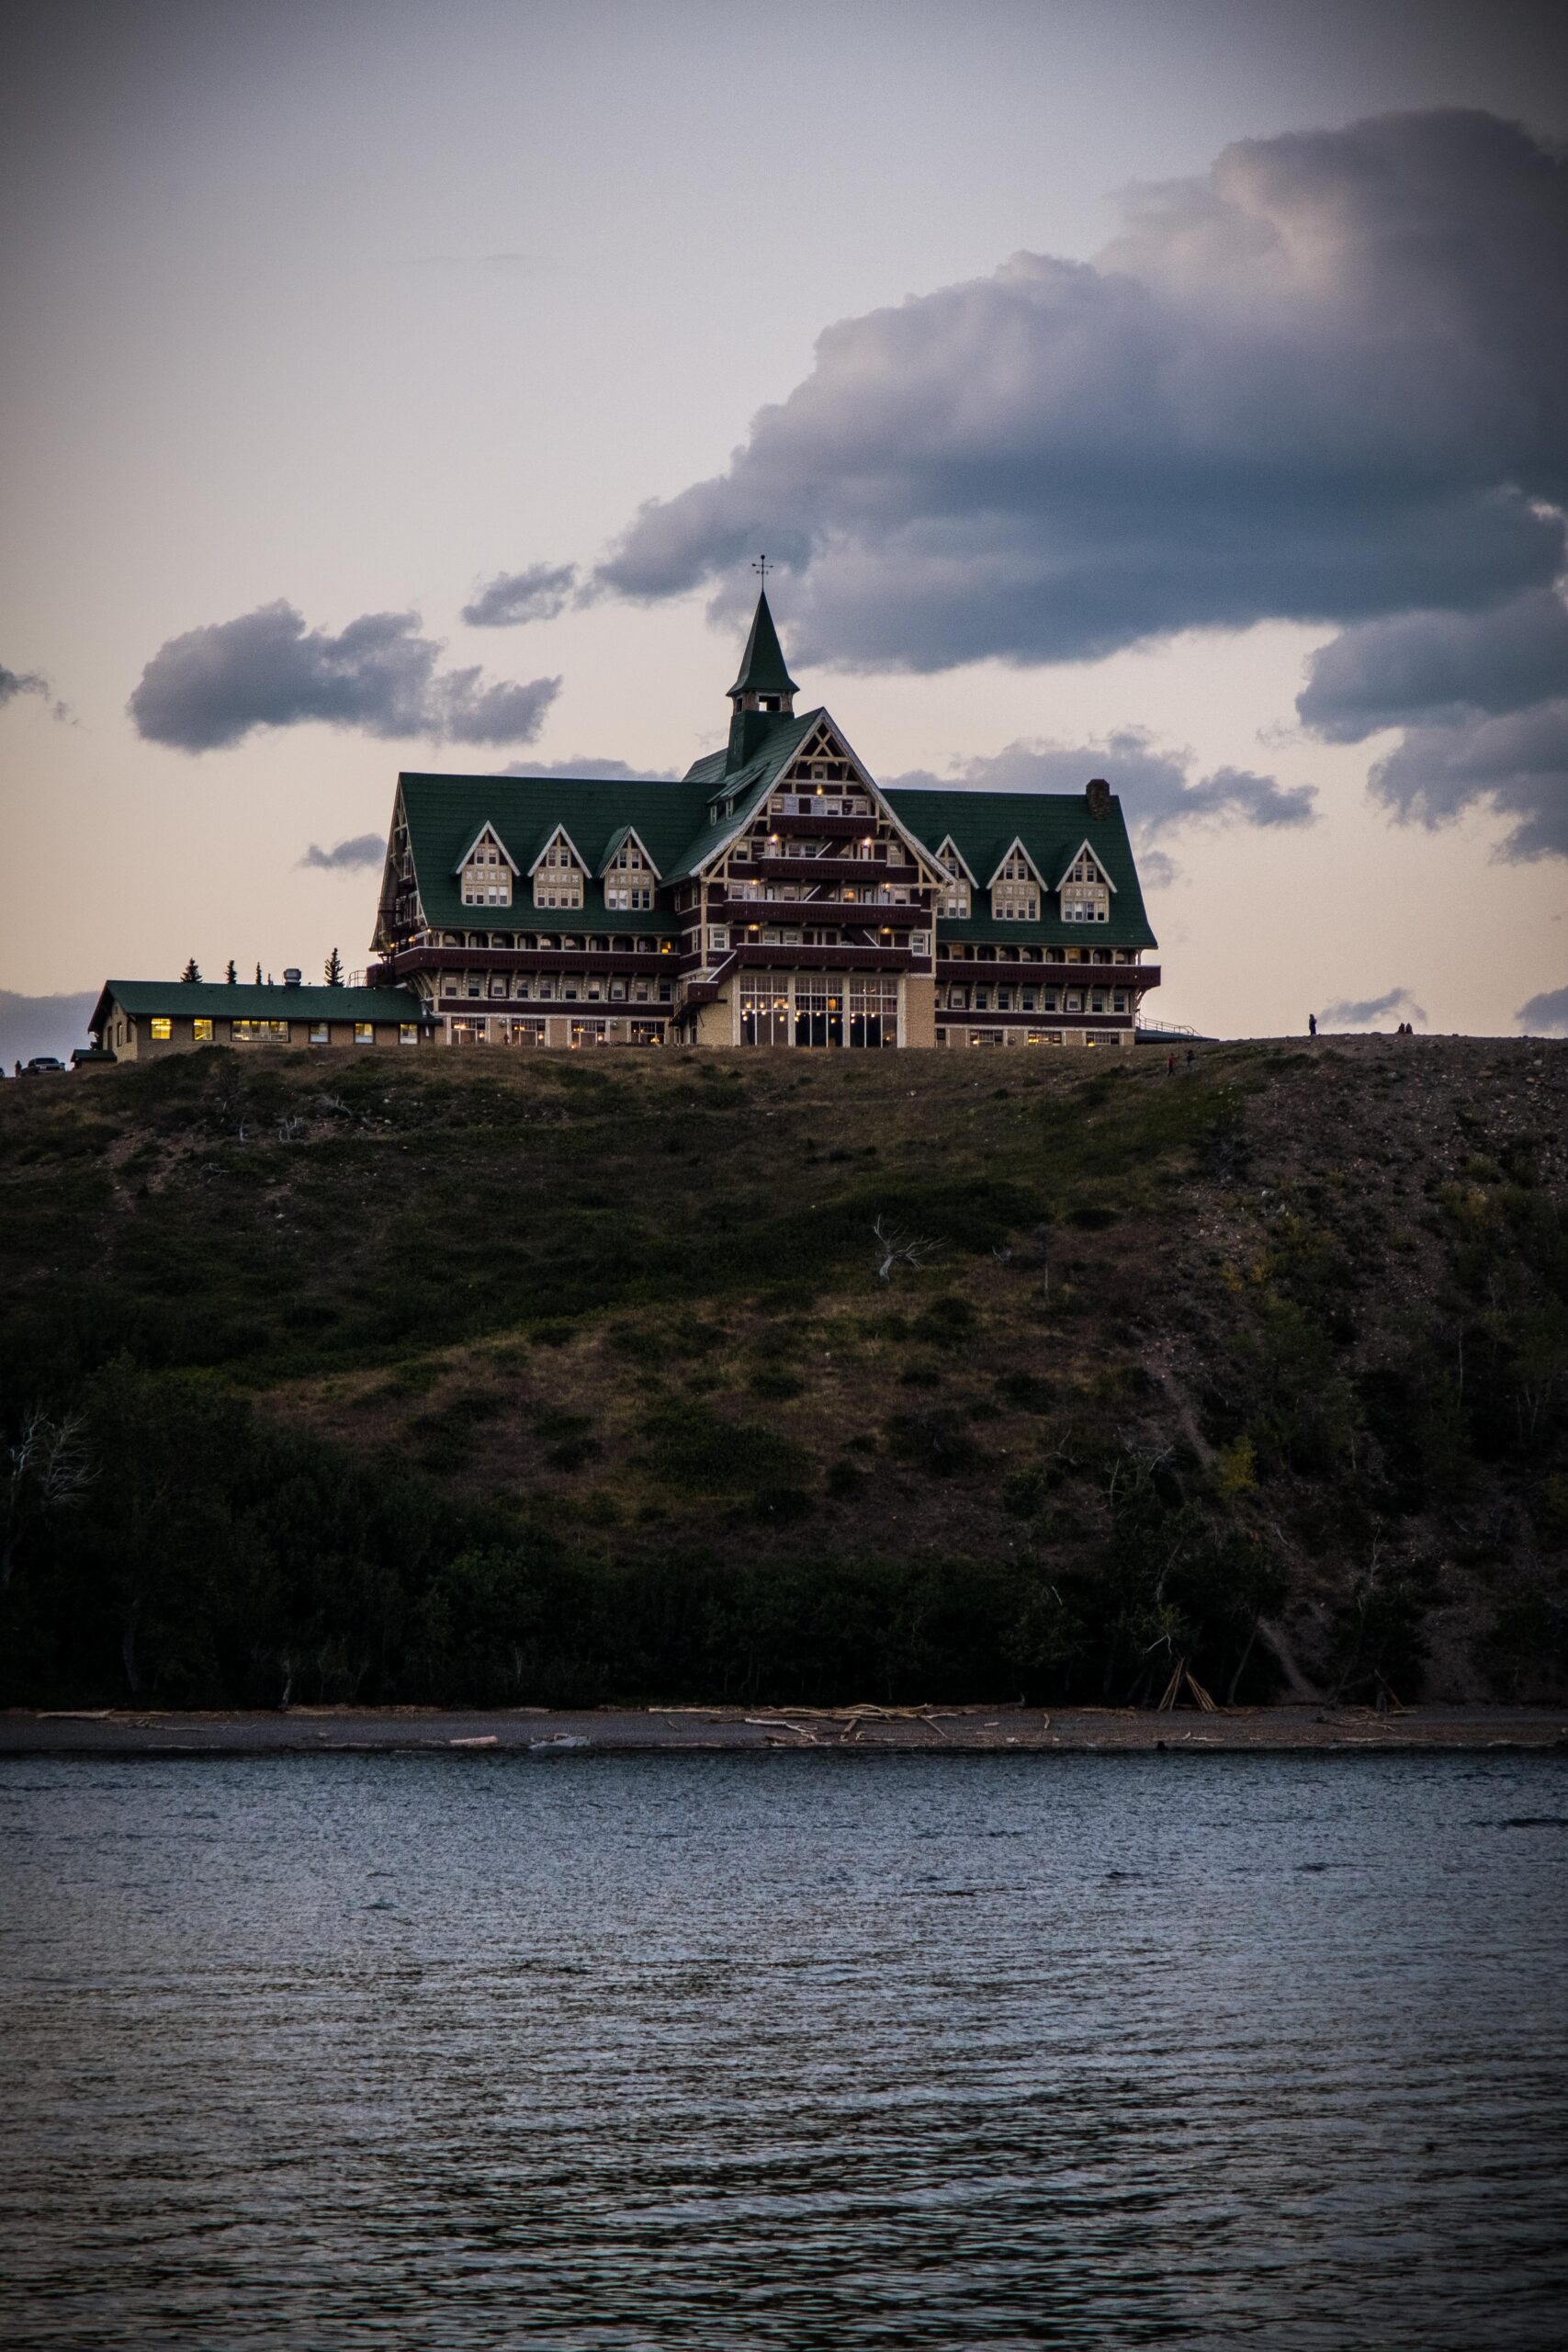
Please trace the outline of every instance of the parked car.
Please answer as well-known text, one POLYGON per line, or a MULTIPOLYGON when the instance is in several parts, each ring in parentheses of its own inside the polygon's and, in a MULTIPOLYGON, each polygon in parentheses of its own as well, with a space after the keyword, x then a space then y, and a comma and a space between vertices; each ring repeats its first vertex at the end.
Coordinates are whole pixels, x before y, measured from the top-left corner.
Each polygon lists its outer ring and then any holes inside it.
POLYGON ((17 1076, 28 1075, 65 1074, 66 1064, 57 1057, 44 1055, 32 1057, 25 1065, 18 1063, 17 1067, 17 1076))

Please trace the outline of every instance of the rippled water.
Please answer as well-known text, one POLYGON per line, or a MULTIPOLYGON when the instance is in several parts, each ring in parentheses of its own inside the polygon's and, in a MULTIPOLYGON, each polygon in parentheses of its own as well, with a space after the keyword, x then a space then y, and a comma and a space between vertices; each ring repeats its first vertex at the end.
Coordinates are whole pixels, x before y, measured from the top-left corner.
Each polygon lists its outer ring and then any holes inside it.
POLYGON ((840 1758, 778 1755, 18 1763, 0 1772, 6 2056, 0 2086, 0 2335, 21 2346, 773 2347, 1207 2345, 1479 2348, 1561 2346, 1566 2095, 1562 1987, 1568 1772, 1555 1758, 840 1758))

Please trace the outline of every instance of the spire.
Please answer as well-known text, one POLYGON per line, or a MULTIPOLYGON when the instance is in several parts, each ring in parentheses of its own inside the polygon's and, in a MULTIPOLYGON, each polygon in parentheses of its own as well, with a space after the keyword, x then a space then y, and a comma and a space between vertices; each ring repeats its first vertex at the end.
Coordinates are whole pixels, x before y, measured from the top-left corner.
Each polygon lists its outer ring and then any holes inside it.
POLYGON ((760 595, 738 678, 728 692, 732 700, 744 696, 781 697, 770 707, 778 710, 799 690, 789 675, 763 586, 760 595))

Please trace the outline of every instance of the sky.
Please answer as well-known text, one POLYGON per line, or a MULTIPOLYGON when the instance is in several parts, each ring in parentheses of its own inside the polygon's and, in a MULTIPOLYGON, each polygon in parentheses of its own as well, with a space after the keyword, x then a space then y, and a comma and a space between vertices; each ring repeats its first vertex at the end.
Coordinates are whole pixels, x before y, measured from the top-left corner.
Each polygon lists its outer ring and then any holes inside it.
POLYGON ((1134 831, 1165 978, 1150 1014, 1228 1036, 1330 1025, 1568 1034, 1568 36, 1548 7, 1429 0, 834 0, 831 6, 389 0, 20 0, 0 92, 0 845, 11 884, 0 951, 0 1056, 68 1046, 104 978, 366 961, 397 770, 676 774, 721 739, 759 552, 804 705, 826 702, 876 776, 1063 789, 1107 775, 1134 831))

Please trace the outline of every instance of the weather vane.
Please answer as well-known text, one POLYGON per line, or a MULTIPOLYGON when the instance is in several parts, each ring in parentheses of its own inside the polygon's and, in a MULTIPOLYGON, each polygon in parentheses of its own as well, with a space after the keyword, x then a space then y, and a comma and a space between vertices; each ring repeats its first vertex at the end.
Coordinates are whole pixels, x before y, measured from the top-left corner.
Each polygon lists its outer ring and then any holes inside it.
POLYGON ((751 563, 752 571, 760 575, 764 592, 765 590, 765 580, 768 570, 776 568, 776 564, 771 564, 764 553, 751 563))

